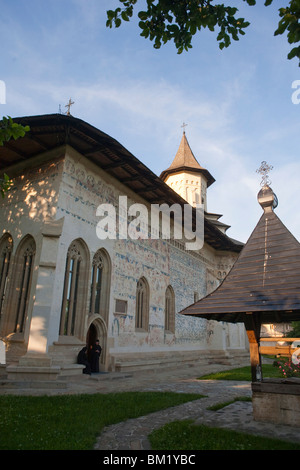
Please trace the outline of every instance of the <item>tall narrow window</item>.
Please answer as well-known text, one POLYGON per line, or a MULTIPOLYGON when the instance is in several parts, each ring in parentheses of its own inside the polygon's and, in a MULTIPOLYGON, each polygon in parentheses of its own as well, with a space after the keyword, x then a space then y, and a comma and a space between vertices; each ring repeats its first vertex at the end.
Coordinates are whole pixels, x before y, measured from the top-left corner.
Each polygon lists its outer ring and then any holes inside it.
POLYGON ((72 336, 77 334, 80 329, 81 321, 84 316, 84 296, 86 276, 86 255, 85 250, 82 244, 79 240, 75 240, 70 246, 68 250, 66 262, 64 286, 62 308, 61 312, 60 335, 72 336))
POLYGON ((2 310, 5 297, 9 268, 10 264, 12 248, 13 245, 11 236, 9 234, 5 234, 2 238, 0 242, 0 318, 1 316, 2 310))
POLYGON ((145 278, 140 278, 137 284, 136 297, 136 328, 146 330, 148 330, 149 318, 149 291, 148 284, 145 278))
POLYGON ((95 253, 92 264, 91 282, 90 303, 90 314, 96 314, 101 315, 103 319, 107 322, 108 321, 109 299, 110 288, 111 266, 110 260, 109 256, 104 249, 100 249, 95 253))
POLYGON ((19 275, 17 286, 17 292, 18 296, 17 303, 17 309, 16 313, 15 322, 14 333, 23 333, 24 331, 26 316, 28 308, 28 304, 30 296, 30 290, 33 271, 34 265, 34 259, 36 250, 36 246, 34 241, 32 237, 28 237, 28 239, 23 243, 18 251, 17 264, 18 275, 19 275))
POLYGON ((100 314, 100 307, 101 289, 102 285, 103 265, 103 260, 100 252, 97 252, 93 258, 92 269, 91 289, 90 310, 90 314, 100 314))
POLYGON ((168 286, 166 290, 165 297, 165 329, 166 331, 174 333, 175 331, 175 295, 172 287, 168 286))

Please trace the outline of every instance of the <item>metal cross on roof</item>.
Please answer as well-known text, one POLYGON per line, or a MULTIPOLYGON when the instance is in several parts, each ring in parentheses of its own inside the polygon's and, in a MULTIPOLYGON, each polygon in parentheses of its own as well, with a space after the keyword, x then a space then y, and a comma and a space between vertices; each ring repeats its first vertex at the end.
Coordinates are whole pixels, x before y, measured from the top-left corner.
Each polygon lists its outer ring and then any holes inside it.
POLYGON ((64 106, 67 108, 68 108, 67 113, 66 113, 69 117, 70 113, 71 106, 75 103, 71 100, 71 99, 70 97, 68 104, 64 106))
POLYGON ((183 129, 184 134, 185 132, 185 127, 189 124, 187 124, 183 122, 183 125, 181 126, 183 129))
POLYGON ((261 166, 255 171, 258 173, 262 175, 261 187, 262 186, 270 185, 271 184, 271 180, 269 178, 269 172, 274 169, 272 165, 268 165, 266 161, 262 161, 261 164, 261 166))

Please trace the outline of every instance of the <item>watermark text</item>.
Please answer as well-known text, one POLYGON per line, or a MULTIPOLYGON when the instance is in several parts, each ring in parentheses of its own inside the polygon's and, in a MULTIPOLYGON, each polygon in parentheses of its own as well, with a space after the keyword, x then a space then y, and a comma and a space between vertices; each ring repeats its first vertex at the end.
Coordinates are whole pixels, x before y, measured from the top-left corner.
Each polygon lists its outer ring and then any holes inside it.
POLYGON ((6 104, 6 85, 4 81, 2 80, 0 80, 0 104, 6 104))
POLYGON ((166 203, 160 204, 151 204, 150 210, 144 205, 139 203, 135 203, 129 206, 127 196, 119 196, 119 201, 118 208, 111 204, 107 203, 99 205, 96 212, 96 216, 101 218, 96 227, 96 234, 99 239, 130 239, 134 240, 147 239, 169 239, 184 240, 186 250, 199 250, 203 247, 204 241, 204 209, 203 205, 198 205, 194 208, 188 204, 184 204, 183 207, 179 204, 174 204, 170 206, 166 203))

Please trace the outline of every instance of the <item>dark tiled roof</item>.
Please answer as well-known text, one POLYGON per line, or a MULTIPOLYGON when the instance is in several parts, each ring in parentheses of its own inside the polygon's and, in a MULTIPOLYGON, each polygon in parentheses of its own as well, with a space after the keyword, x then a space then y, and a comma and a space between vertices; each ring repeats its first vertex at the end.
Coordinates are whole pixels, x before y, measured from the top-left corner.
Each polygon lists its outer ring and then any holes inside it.
MULTIPOLYGON (((186 202, 158 176, 155 174, 116 140, 88 123, 75 117, 58 114, 43 115, 14 118, 13 120, 21 124, 30 126, 30 132, 26 133, 25 137, 15 140, 11 140, 0 147, 0 174, 4 171, 11 175, 10 169, 16 165, 28 165, 27 160, 48 151, 67 144, 71 146, 87 158, 151 204, 158 204, 167 203, 171 205, 176 203, 183 206, 186 202)), ((204 235, 204 241, 217 250, 231 251, 239 253, 243 245, 224 234, 208 220, 205 220, 204 235)))
POLYGON ((264 212, 249 239, 243 248, 236 262, 223 282, 216 290, 199 301, 183 310, 181 314, 203 317, 208 319, 229 322, 243 322, 247 312, 260 312, 261 323, 286 322, 300 319, 300 244, 280 220, 274 211, 271 202, 275 195, 269 187, 264 187, 259 194, 259 201, 263 208, 264 212))

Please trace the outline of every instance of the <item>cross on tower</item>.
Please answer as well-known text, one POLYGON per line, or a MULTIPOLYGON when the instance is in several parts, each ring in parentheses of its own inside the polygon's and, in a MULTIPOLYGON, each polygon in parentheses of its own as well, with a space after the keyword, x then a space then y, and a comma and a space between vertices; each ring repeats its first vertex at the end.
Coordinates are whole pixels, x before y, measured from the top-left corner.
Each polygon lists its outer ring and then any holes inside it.
POLYGON ((183 122, 183 125, 181 126, 183 129, 183 133, 185 133, 185 127, 189 124, 187 124, 183 122))
POLYGON ((258 173, 262 175, 261 187, 262 186, 270 185, 271 183, 270 179, 269 178, 269 174, 268 174, 273 168, 273 166, 272 165, 268 165, 266 161, 262 161, 261 164, 261 166, 255 171, 258 173))
POLYGON ((64 106, 67 108, 68 108, 67 113, 66 113, 69 117, 70 113, 71 106, 75 103, 71 100, 71 99, 70 97, 68 104, 64 106))

